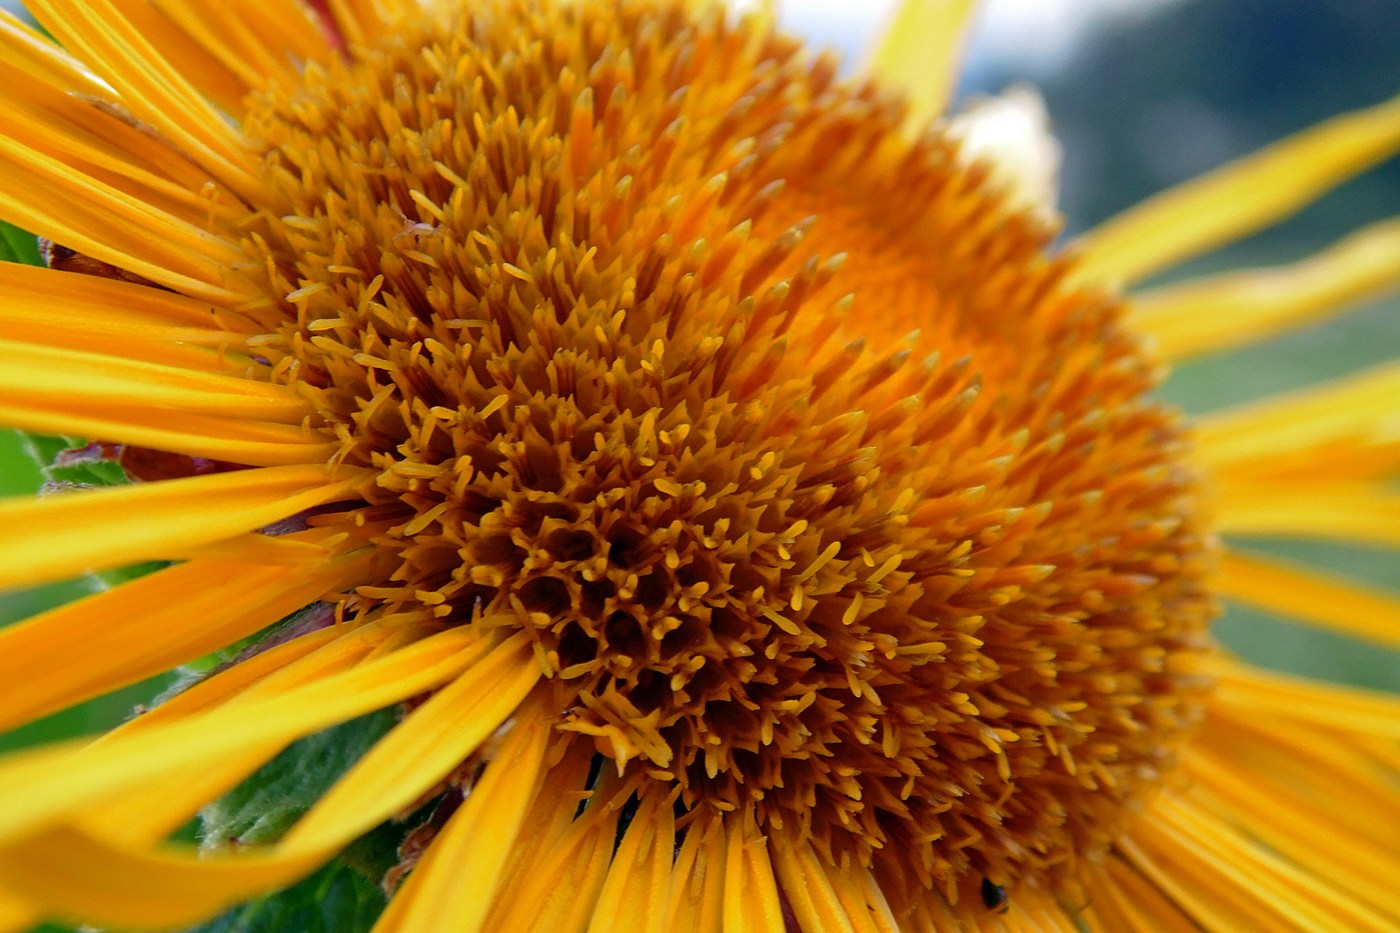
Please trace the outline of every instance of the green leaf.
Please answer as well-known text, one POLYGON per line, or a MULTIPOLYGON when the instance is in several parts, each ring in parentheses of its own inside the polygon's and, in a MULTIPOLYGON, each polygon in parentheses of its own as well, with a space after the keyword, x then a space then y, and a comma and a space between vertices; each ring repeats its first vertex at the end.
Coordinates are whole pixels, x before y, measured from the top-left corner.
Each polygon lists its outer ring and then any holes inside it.
POLYGON ((280 892, 233 909, 216 919, 192 929, 188 933, 334 933, 368 933, 387 903, 379 887, 341 862, 332 862, 305 880, 280 892))
POLYGON ((394 710, 380 710, 297 741, 223 797, 206 807, 201 814, 203 823, 202 838, 205 845, 217 848, 226 843, 256 844, 274 842, 329 789, 334 782, 340 777, 395 725, 397 716, 394 710))
MULTIPOLYGON (((201 837, 205 847, 228 843, 263 844, 277 841, 342 775, 397 723, 395 710, 381 710, 297 741, 218 801, 207 806, 201 813, 201 837)), ((385 823, 354 842, 337 859, 301 883, 236 908, 188 933, 275 933, 294 930, 300 933, 366 933, 387 903, 377 883, 398 860, 397 849, 407 833, 432 808, 430 804, 403 822, 385 823)))
POLYGON ((8 223, 0 221, 0 260, 31 265, 44 265, 38 249, 36 237, 8 223))

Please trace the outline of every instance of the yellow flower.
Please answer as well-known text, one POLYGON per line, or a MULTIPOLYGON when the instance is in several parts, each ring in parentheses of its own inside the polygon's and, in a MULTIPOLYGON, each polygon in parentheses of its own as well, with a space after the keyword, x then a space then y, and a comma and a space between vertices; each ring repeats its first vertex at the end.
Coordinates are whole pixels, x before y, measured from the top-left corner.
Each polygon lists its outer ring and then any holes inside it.
POLYGON ((1112 220, 1063 251, 1004 165, 971 158, 937 121, 951 77, 910 83, 921 63, 950 60, 969 3, 907 3, 867 83, 846 81, 767 22, 684 0, 201 2, 31 0, 61 48, 9 18, 0 21, 0 216, 52 240, 49 269, 1 266, 0 420, 13 427, 105 441, 137 483, 1 505, 0 585, 19 585, 155 559, 180 562, 0 633, 0 727, 20 723, 234 644, 311 605, 297 624, 94 744, 49 746, 0 761, 0 931, 52 917, 126 928, 177 928, 306 875, 370 829, 438 797, 448 802, 376 931, 796 931, 1395 929, 1400 701, 1252 670, 1211 647, 1212 599, 1223 593, 1345 633, 1400 645, 1396 598, 1216 546, 1217 532, 1296 533, 1397 544, 1400 370, 1396 365, 1186 425, 1150 397, 1160 364, 1318 319, 1400 280, 1400 230, 1380 223, 1301 264, 1116 297, 1149 274, 1277 220, 1400 147, 1400 99, 1336 119, 1112 220), (295 739, 400 703, 398 723, 274 844, 199 853, 167 837, 295 739))

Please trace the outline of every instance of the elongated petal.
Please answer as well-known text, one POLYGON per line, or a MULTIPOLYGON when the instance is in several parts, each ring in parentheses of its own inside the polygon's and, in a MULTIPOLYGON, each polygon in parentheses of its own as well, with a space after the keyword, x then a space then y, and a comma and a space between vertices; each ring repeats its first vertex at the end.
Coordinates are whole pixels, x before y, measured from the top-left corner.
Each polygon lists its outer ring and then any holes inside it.
POLYGON ((1400 697, 1261 670, 1253 669, 1225 660, 1217 660, 1212 668, 1221 679, 1215 691, 1218 701, 1234 709, 1272 715, 1267 718, 1275 724, 1285 719, 1312 726, 1334 727, 1342 735, 1364 736, 1392 741, 1400 740, 1400 697))
MULTIPOLYGON (((58 326, 73 318, 91 326, 114 325, 181 328, 236 331, 230 337, 257 332, 257 328, 233 312, 187 296, 130 282, 8 262, 0 262, 0 287, 4 288, 7 299, 0 311, 7 323, 29 321, 48 323, 58 326)), ((6 334, 9 339, 20 339, 12 336, 7 327, 6 334)), ((62 347, 70 344, 53 341, 62 347)))
POLYGON ((1329 576, 1277 559, 1232 550, 1222 556, 1217 590, 1220 594, 1279 615, 1400 649, 1400 595, 1329 576))
POLYGON ((356 481, 333 479, 324 466, 290 466, 253 469, 147 484, 71 492, 42 498, 0 500, 0 526, 7 530, 0 542, 0 587, 32 584, 70 577, 89 570, 105 569, 163 557, 171 552, 242 533, 349 494, 356 481))
POLYGON ((1327 249, 1292 265, 1234 272, 1164 287, 1134 297, 1131 323, 1156 339, 1156 352, 1164 359, 1175 360, 1259 341, 1287 329, 1313 323, 1342 312, 1359 303, 1381 296, 1400 286, 1400 220, 1391 219, 1364 228, 1327 249))
POLYGON ((57 409, 102 410, 134 407, 164 409, 170 411, 297 424, 312 414, 312 406, 285 387, 233 377, 127 360, 102 354, 54 349, 0 339, 0 399, 12 405, 23 401, 27 393, 41 398, 43 404, 57 409))
POLYGON ((202 716, 159 724, 110 741, 85 747, 78 741, 16 754, 0 761, 0 849, 20 849, 32 834, 82 816, 87 809, 159 780, 167 773, 216 759, 236 749, 282 744, 362 714, 385 707, 447 681, 476 662, 484 652, 479 637, 467 628, 451 629, 389 655, 315 680, 299 688, 215 709, 202 716))
POLYGON ((1301 209, 1337 184, 1373 166, 1400 149, 1400 100, 1399 96, 1372 107, 1335 117, 1217 170, 1162 193, 1101 224, 1079 240, 1084 279, 1131 284, 1182 261, 1271 225, 1301 209))
MULTIPOLYGON (((592 744, 577 740, 566 745, 558 762, 549 767, 543 777, 540 791, 531 803, 525 822, 531 831, 519 834, 509 853, 507 864, 485 920, 484 929, 491 931, 506 929, 501 923, 510 913, 519 910, 525 888, 534 884, 541 867, 564 842, 575 822, 580 806, 591 795, 587 789, 593 756, 592 744)), ((388 913, 400 909, 392 901, 388 913)))
POLYGON ((1387 546, 1400 546, 1400 496, 1369 486, 1323 484, 1324 476, 1312 481, 1289 482, 1224 483, 1217 494, 1218 529, 1223 532, 1251 535, 1274 535, 1323 539, 1387 546))
POLYGON ((825 870, 805 842, 801 840, 782 839, 772 849, 774 863, 785 894, 802 929, 811 933, 854 933, 854 928, 825 870))
MULTIPOLYGON (((1376 864, 1380 868, 1400 857, 1400 843, 1392 829, 1400 820, 1400 800, 1393 792, 1393 770, 1370 750, 1375 747, 1364 730, 1350 728, 1345 721, 1317 722, 1291 714, 1299 707, 1318 698, 1305 689, 1275 691, 1264 699, 1268 706, 1253 702, 1237 705, 1229 693, 1211 708, 1202 725, 1199 738, 1183 766, 1209 783, 1209 773, 1194 767, 1197 754, 1226 768, 1247 784, 1258 784, 1262 794, 1282 795, 1304 812, 1318 813, 1344 837, 1364 839, 1364 849, 1384 855, 1376 864), (1241 772, 1239 762, 1250 762, 1248 772, 1241 772)), ((1227 682, 1236 680, 1242 665, 1226 661, 1221 674, 1227 682)), ((1383 871, 1373 877, 1386 880, 1394 871, 1383 871)))
POLYGON ((50 915, 71 921, 129 928, 174 929, 200 921, 234 903, 307 874, 324 860, 324 855, 302 853, 293 857, 203 860, 188 854, 148 853, 120 847, 68 827, 53 827, 37 834, 18 847, 0 850, 0 873, 24 890, 26 896, 50 915))
POLYGON ((921 133, 944 111, 954 90, 960 70, 961 49, 976 0, 903 0, 891 18, 862 70, 884 86, 902 92, 910 102, 906 125, 912 133, 921 133))
POLYGON ((527 866, 513 878, 508 901, 499 894, 485 929, 518 931, 527 933, 585 933, 611 862, 619 812, 605 805, 594 804, 588 807, 581 816, 570 824, 556 844, 535 865, 527 866))
POLYGON ((0 630, 0 681, 11 685, 0 718, 0 729, 7 729, 84 700, 155 675, 209 653, 257 631, 356 578, 361 571, 358 563, 325 559, 320 565, 290 564, 272 567, 213 560, 194 561, 157 572, 0 630))
POLYGON ((69 48, 78 53, 120 93, 122 100, 137 117, 153 126, 216 177, 250 203, 260 203, 265 194, 256 174, 255 156, 239 133, 137 28, 112 0, 94 0, 78 5, 59 4, 51 0, 31 0, 30 10, 69 48))
POLYGON ((724 913, 724 876, 726 861, 726 837, 717 820, 704 820, 693 823, 687 830, 676 857, 665 929, 692 931, 696 933, 722 933, 724 913))
POLYGON ((1336 889, 1353 892, 1373 911, 1390 915, 1390 921, 1400 927, 1400 909, 1395 906, 1392 887, 1387 883, 1392 872, 1380 870, 1400 859, 1400 849, 1394 835, 1382 832, 1364 835, 1332 818, 1328 811, 1342 801, 1320 808, 1286 780, 1280 780, 1275 772, 1256 769, 1244 773, 1238 766, 1239 754, 1251 739, 1235 731, 1231 737, 1232 747, 1223 750, 1213 742, 1200 743, 1184 762, 1194 784, 1190 797, 1209 821, 1226 826, 1244 826, 1266 846, 1336 889))
POLYGON ((0 59, 14 64, 33 80, 43 82, 54 88, 79 94, 110 95, 112 89, 58 45, 20 20, 6 8, 0 8, 0 59))
POLYGON ((202 95, 227 112, 238 113, 249 90, 260 82, 247 66, 241 69, 231 67, 226 58, 211 54, 208 47, 194 40, 177 23, 167 8, 176 9, 184 5, 179 3, 164 3, 157 5, 126 0, 112 0, 110 9, 120 12, 132 29, 160 53, 171 69, 202 95))
MULTIPOLYGON (((81 826, 104 838, 140 848, 154 846, 185 824, 204 806, 231 790, 274 756, 283 746, 277 739, 264 743, 224 749, 216 760, 188 763, 163 773, 162 780, 130 789, 119 798, 90 807, 81 815, 81 826)), ((103 743, 122 741, 125 736, 171 722, 223 704, 282 694, 299 685, 278 682, 272 674, 295 668, 309 656, 328 651, 334 653, 339 643, 356 641, 336 626, 311 632, 261 652, 219 672, 136 717, 96 741, 103 743)), ((347 670, 361 660, 366 651, 345 653, 334 666, 316 663, 321 677, 347 670)))
POLYGON ((211 55, 249 87, 259 86, 271 76, 281 73, 295 74, 296 64, 326 57, 329 50, 318 34, 306 4, 279 0, 231 0, 225 3, 177 2, 163 4, 161 10, 203 53, 196 60, 194 69, 180 65, 181 72, 188 75, 211 55))
POLYGON ((485 657, 419 707, 345 775, 286 836, 284 847, 321 849, 332 841, 365 832, 391 815, 408 807, 460 765, 512 715, 541 675, 530 652, 528 641, 522 633, 490 651, 485 657))
POLYGON ((1213 471, 1266 472, 1287 465, 1288 455, 1331 444, 1373 438, 1378 441, 1393 432, 1400 419, 1394 401, 1400 397, 1400 366, 1392 363, 1378 366, 1338 380, 1214 413, 1198 420, 1196 461, 1213 471))
POLYGON ((0 135, 0 217, 75 250, 185 294, 230 307, 257 295, 254 288, 231 271, 230 264, 237 261, 230 244, 111 186, 84 175, 59 160, 0 135))
POLYGON ((750 821, 736 819, 726 827, 728 843, 725 871, 724 915, 724 933, 783 933, 786 927, 780 903, 775 875, 769 855, 767 843, 750 821))
MULTIPOLYGON (((167 412, 130 410, 105 414, 47 408, 36 405, 0 405, 0 424, 19 430, 72 437, 88 437, 146 448, 252 466, 279 467, 308 464, 325 464, 340 448, 332 442, 315 443, 304 429, 283 424, 233 420, 190 414, 180 415, 177 428, 162 426, 172 420, 167 412)), ((162 557, 180 556, 184 549, 176 547, 162 557)))
POLYGON ((1083 916, 1090 933, 1200 933, 1201 927, 1139 871, 1115 854, 1106 859, 1104 871, 1088 884, 1089 904, 1083 916))
POLYGON ((1193 905, 1189 909, 1204 926, 1225 929, 1340 929, 1384 933, 1395 928, 1393 922, 1333 886, 1258 845, 1249 833, 1206 817, 1188 799, 1168 793, 1159 798, 1120 847, 1129 860, 1179 901, 1193 905))
POLYGON ((316 5, 328 8, 339 35, 349 44, 360 44, 375 34, 375 29, 382 24, 382 17, 373 0, 320 0, 316 5))
POLYGON ((122 116, 119 110, 99 100, 75 96, 72 92, 33 81, 30 75, 0 56, 0 85, 25 88, 25 93, 8 96, 5 133, 33 149, 71 166, 74 170, 200 229, 216 218, 228 228, 238 223, 248 210, 214 187, 212 178, 167 145, 122 116))
POLYGON ((671 801, 663 794, 653 793, 644 798, 619 844, 593 913, 588 933, 609 933, 613 930, 624 929, 638 933, 669 933, 665 923, 675 842, 674 814, 671 801))
POLYGON ((375 927, 375 933, 430 933, 447 927, 455 933, 479 933, 513 845, 525 824, 531 801, 540 789, 550 732, 547 720, 536 711, 524 715, 513 725, 482 776, 432 844, 431 848, 375 927), (469 886, 462 883, 464 877, 473 880, 469 886))

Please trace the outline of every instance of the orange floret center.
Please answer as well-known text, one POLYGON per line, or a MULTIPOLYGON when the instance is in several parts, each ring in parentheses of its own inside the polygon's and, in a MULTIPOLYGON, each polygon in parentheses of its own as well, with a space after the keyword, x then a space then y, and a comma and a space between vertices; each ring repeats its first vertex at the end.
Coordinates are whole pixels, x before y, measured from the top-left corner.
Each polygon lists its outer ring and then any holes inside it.
POLYGON ((419 626, 475 625, 529 633, 557 710, 557 726, 613 762, 628 793, 672 793, 683 813, 748 811, 765 827, 804 834, 825 857, 873 865, 887 892, 975 890, 980 877, 1063 890, 1084 860, 1106 849, 1170 768, 1208 688, 1194 663, 1208 647, 1207 547, 1176 416, 1147 398, 1156 378, 1112 297, 1066 284, 1071 263, 1046 252, 1054 231, 1013 209, 937 129, 913 144, 900 132, 901 105, 878 88, 838 82, 833 65, 790 40, 675 3, 498 1, 386 30, 373 46, 259 97, 246 126, 266 146, 265 175, 284 203, 251 219, 243 234, 287 320, 262 347, 278 376, 313 399, 345 462, 377 472, 363 507, 334 517, 370 537, 380 554, 380 582, 357 591, 361 611, 419 626))

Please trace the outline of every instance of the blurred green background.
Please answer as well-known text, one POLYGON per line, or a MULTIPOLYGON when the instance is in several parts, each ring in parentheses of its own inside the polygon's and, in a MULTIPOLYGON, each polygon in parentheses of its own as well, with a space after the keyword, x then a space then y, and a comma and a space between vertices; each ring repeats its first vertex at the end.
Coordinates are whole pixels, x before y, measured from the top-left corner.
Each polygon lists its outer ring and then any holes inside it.
MULTIPOLYGON (((961 93, 994 92, 1015 81, 1029 80, 1040 86, 1065 149, 1062 205, 1070 232, 1082 230, 1162 188, 1340 111, 1374 103, 1400 90, 1400 20, 1394 0, 1182 0, 1132 15, 1101 15, 1060 60, 979 33, 961 93)), ((1328 378, 1400 355, 1400 299, 1373 304, 1335 323, 1287 335, 1247 350, 1183 366, 1162 393, 1191 412, 1203 411, 1328 378)), ((1383 689, 1400 690, 1400 654, 1354 643, 1231 606, 1217 628, 1222 641, 1243 656, 1263 665, 1383 689)), ((1292 221, 1173 273, 1173 278, 1241 265, 1269 264, 1299 258, 1361 225, 1400 211, 1400 164, 1393 160, 1312 206, 1292 221)), ((126 689, 0 737, 0 750, 107 728, 160 689, 160 681, 126 689)), ((1400 563, 1392 553, 1312 542, 1248 542, 1252 545, 1373 583, 1400 588, 1400 563)), ((0 594, 0 625, 87 593, 91 584, 75 582, 0 594)), ((43 480, 13 433, 0 431, 0 494, 30 494, 43 480)), ((804 29, 800 15, 791 26, 804 29)))

